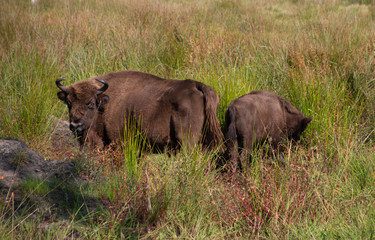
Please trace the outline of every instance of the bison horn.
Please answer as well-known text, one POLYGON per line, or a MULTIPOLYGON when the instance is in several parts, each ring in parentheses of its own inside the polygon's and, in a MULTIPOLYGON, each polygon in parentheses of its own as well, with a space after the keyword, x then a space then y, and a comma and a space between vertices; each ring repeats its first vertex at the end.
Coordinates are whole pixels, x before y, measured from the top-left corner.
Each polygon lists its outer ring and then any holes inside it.
POLYGON ((59 82, 66 80, 65 78, 58 78, 60 79, 56 79, 55 84, 56 82, 57 87, 64 92, 66 92, 66 89, 68 89, 59 82))
POLYGON ((96 80, 105 85, 101 88, 99 89, 98 90, 98 95, 102 93, 107 90, 108 86, 108 82, 104 81, 105 80, 95 79, 96 80))

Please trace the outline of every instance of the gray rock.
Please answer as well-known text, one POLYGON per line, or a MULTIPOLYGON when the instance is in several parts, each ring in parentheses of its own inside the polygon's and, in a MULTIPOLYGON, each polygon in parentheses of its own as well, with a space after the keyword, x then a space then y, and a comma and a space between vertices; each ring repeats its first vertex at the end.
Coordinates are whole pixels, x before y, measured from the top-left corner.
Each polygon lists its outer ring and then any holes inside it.
POLYGON ((7 189, 12 186, 27 178, 43 178, 41 179, 49 178, 53 176, 63 176, 71 174, 74 174, 74 165, 70 162, 51 160, 47 160, 41 155, 29 149, 24 142, 21 141, 0 139, 0 189, 5 188, 7 189))
POLYGON ((51 119, 53 123, 52 124, 52 132, 51 139, 52 137, 52 142, 65 146, 68 148, 79 149, 79 144, 73 133, 70 131, 69 126, 69 122, 67 121, 62 120, 52 115, 51 119))
POLYGON ((47 232, 51 223, 51 218, 55 222, 51 226, 65 221, 71 217, 71 213, 89 215, 96 212, 98 207, 96 199, 89 196, 84 196, 80 188, 83 183, 82 179, 77 176, 74 164, 70 161, 52 160, 46 160, 42 155, 29 149, 24 142, 21 141, 0 139, 0 204, 3 206, 2 211, 6 213, 3 217, 9 218, 15 215, 20 216, 27 216, 28 219, 38 219, 49 223, 45 226, 47 232), (37 179, 37 184, 42 183, 46 187, 43 192, 34 191, 40 186, 32 186, 32 190, 27 187, 28 179, 37 179))

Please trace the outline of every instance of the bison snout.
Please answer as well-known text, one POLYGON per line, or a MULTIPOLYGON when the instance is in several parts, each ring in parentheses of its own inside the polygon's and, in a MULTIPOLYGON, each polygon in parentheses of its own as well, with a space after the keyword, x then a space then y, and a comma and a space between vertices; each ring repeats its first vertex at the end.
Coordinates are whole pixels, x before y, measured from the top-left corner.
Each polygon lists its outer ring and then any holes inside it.
POLYGON ((82 133, 85 129, 85 128, 83 124, 84 123, 79 123, 71 122, 70 125, 70 130, 73 132, 82 133))

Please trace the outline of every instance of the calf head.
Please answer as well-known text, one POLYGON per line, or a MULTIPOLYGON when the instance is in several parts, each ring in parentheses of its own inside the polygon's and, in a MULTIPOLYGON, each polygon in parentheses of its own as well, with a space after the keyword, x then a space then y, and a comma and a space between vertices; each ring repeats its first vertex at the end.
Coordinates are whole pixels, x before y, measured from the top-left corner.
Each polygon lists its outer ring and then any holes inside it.
POLYGON ((97 79, 84 81, 73 84, 69 86, 63 86, 60 82, 66 79, 61 78, 56 80, 56 85, 61 91, 57 93, 58 98, 64 102, 68 107, 69 111, 69 115, 70 129, 80 140, 79 140, 82 146, 86 136, 89 129, 95 129, 99 113, 103 111, 103 105, 109 101, 109 97, 103 93, 107 90, 108 84, 106 81, 97 79))
POLYGON ((297 125, 293 131, 290 137, 288 137, 296 141, 299 141, 301 135, 303 131, 307 128, 308 124, 312 121, 312 119, 311 117, 307 117, 303 116, 298 122, 297 125))

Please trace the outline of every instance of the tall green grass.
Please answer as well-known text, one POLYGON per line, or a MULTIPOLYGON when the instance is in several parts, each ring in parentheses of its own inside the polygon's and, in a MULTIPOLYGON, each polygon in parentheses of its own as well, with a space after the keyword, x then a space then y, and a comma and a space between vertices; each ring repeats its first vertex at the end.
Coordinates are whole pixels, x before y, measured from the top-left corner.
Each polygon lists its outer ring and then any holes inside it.
POLYGON ((139 149, 145 146, 139 131, 126 131, 121 148, 110 149, 90 155, 80 154, 74 155, 81 174, 89 180, 76 194, 94 197, 101 209, 96 213, 79 215, 81 210, 77 210, 62 223, 55 219, 56 224, 40 230, 45 220, 30 221, 26 216, 15 216, 13 222, 1 217, 0 235, 9 239, 21 233, 31 237, 62 238, 69 236, 115 239, 122 238, 195 238, 199 239, 244 238, 350 238, 369 239, 374 237, 374 184, 375 94, 374 73, 375 7, 370 1, 253 1, 231 0, 181 1, 117 1, 59 1, 41 0, 34 4, 25 0, 17 0, 0 3, 0 106, 0 137, 20 139, 47 156, 55 156, 50 139, 53 129, 53 116, 67 118, 67 109, 56 97, 55 78, 64 77, 71 83, 96 75, 128 69, 138 70, 169 78, 198 80, 214 87, 220 98, 218 117, 223 127, 225 110, 232 100, 253 90, 264 89, 280 94, 313 120, 296 146, 289 145, 284 155, 286 163, 283 168, 259 151, 255 151, 252 163, 237 177, 229 176, 216 168, 217 154, 198 149, 183 149, 175 155, 145 153, 139 157, 139 149))
POLYGON ((1 128, 5 136, 17 138, 34 139, 47 134, 51 124, 50 115, 54 110, 56 105, 53 100, 54 94, 51 90, 53 87, 52 82, 47 80, 50 77, 56 76, 56 63, 52 62, 47 62, 43 57, 36 53, 25 53, 21 51, 8 54, 1 64, 1 70, 2 85, 1 98, 0 102, 3 107, 1 109, 1 128))

